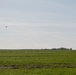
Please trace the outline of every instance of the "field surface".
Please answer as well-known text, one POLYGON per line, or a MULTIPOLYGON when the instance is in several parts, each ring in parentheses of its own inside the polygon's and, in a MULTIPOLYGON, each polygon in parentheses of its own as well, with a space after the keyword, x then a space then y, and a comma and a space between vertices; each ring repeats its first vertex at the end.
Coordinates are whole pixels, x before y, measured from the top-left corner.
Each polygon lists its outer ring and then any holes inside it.
POLYGON ((68 50, 56 50, 58 51, 54 50, 0 50, 0 75, 76 75, 76 51, 68 50))

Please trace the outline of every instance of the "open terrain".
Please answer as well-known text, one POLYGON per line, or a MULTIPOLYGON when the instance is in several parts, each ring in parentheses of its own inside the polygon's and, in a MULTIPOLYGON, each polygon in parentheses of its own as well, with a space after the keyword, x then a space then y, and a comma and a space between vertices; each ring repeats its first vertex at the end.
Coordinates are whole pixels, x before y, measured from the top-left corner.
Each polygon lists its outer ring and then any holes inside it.
POLYGON ((0 50, 0 75, 76 75, 76 51, 70 50, 0 50))

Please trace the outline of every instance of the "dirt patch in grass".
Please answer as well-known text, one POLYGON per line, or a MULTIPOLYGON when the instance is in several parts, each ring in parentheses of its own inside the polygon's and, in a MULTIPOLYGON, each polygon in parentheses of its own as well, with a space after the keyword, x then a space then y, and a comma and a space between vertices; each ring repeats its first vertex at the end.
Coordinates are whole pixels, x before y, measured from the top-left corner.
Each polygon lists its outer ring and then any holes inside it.
POLYGON ((60 63, 56 64, 58 63, 54 63, 52 64, 31 64, 19 65, 0 65, 0 69, 18 69, 23 68, 27 69, 38 68, 76 68, 76 64, 65 64, 67 63, 61 64, 62 63, 58 64, 60 63))

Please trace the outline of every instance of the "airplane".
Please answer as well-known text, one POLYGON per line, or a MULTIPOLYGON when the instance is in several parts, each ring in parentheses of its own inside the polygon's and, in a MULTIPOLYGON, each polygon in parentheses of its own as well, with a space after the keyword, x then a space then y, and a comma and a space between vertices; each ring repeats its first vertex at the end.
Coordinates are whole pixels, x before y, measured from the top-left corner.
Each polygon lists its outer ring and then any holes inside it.
POLYGON ((7 28, 7 26, 4 27, 7 28))

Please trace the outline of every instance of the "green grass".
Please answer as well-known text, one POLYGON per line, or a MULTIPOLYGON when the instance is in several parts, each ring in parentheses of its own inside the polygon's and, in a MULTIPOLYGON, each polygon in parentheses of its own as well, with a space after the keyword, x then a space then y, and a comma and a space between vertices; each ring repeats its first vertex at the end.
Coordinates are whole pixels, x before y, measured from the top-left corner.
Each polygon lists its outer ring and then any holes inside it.
POLYGON ((0 67, 6 67, 13 66, 17 69, 12 68, 14 69, 6 69, 8 68, 4 69, 0 69, 0 75, 76 75, 76 51, 68 50, 59 50, 55 51, 47 50, 0 50, 0 67))
POLYGON ((0 75, 76 75, 76 68, 70 69, 72 68, 57 68, 51 69, 47 69, 41 68, 43 69, 4 69, 0 70, 0 75))
POLYGON ((55 51, 45 50, 41 51, 35 50, 37 51, 34 50, 30 51, 32 50, 26 51, 28 50, 21 50, 23 51, 19 50, 21 51, 0 51, 0 64, 42 64, 57 63, 76 63, 76 51, 55 51))

